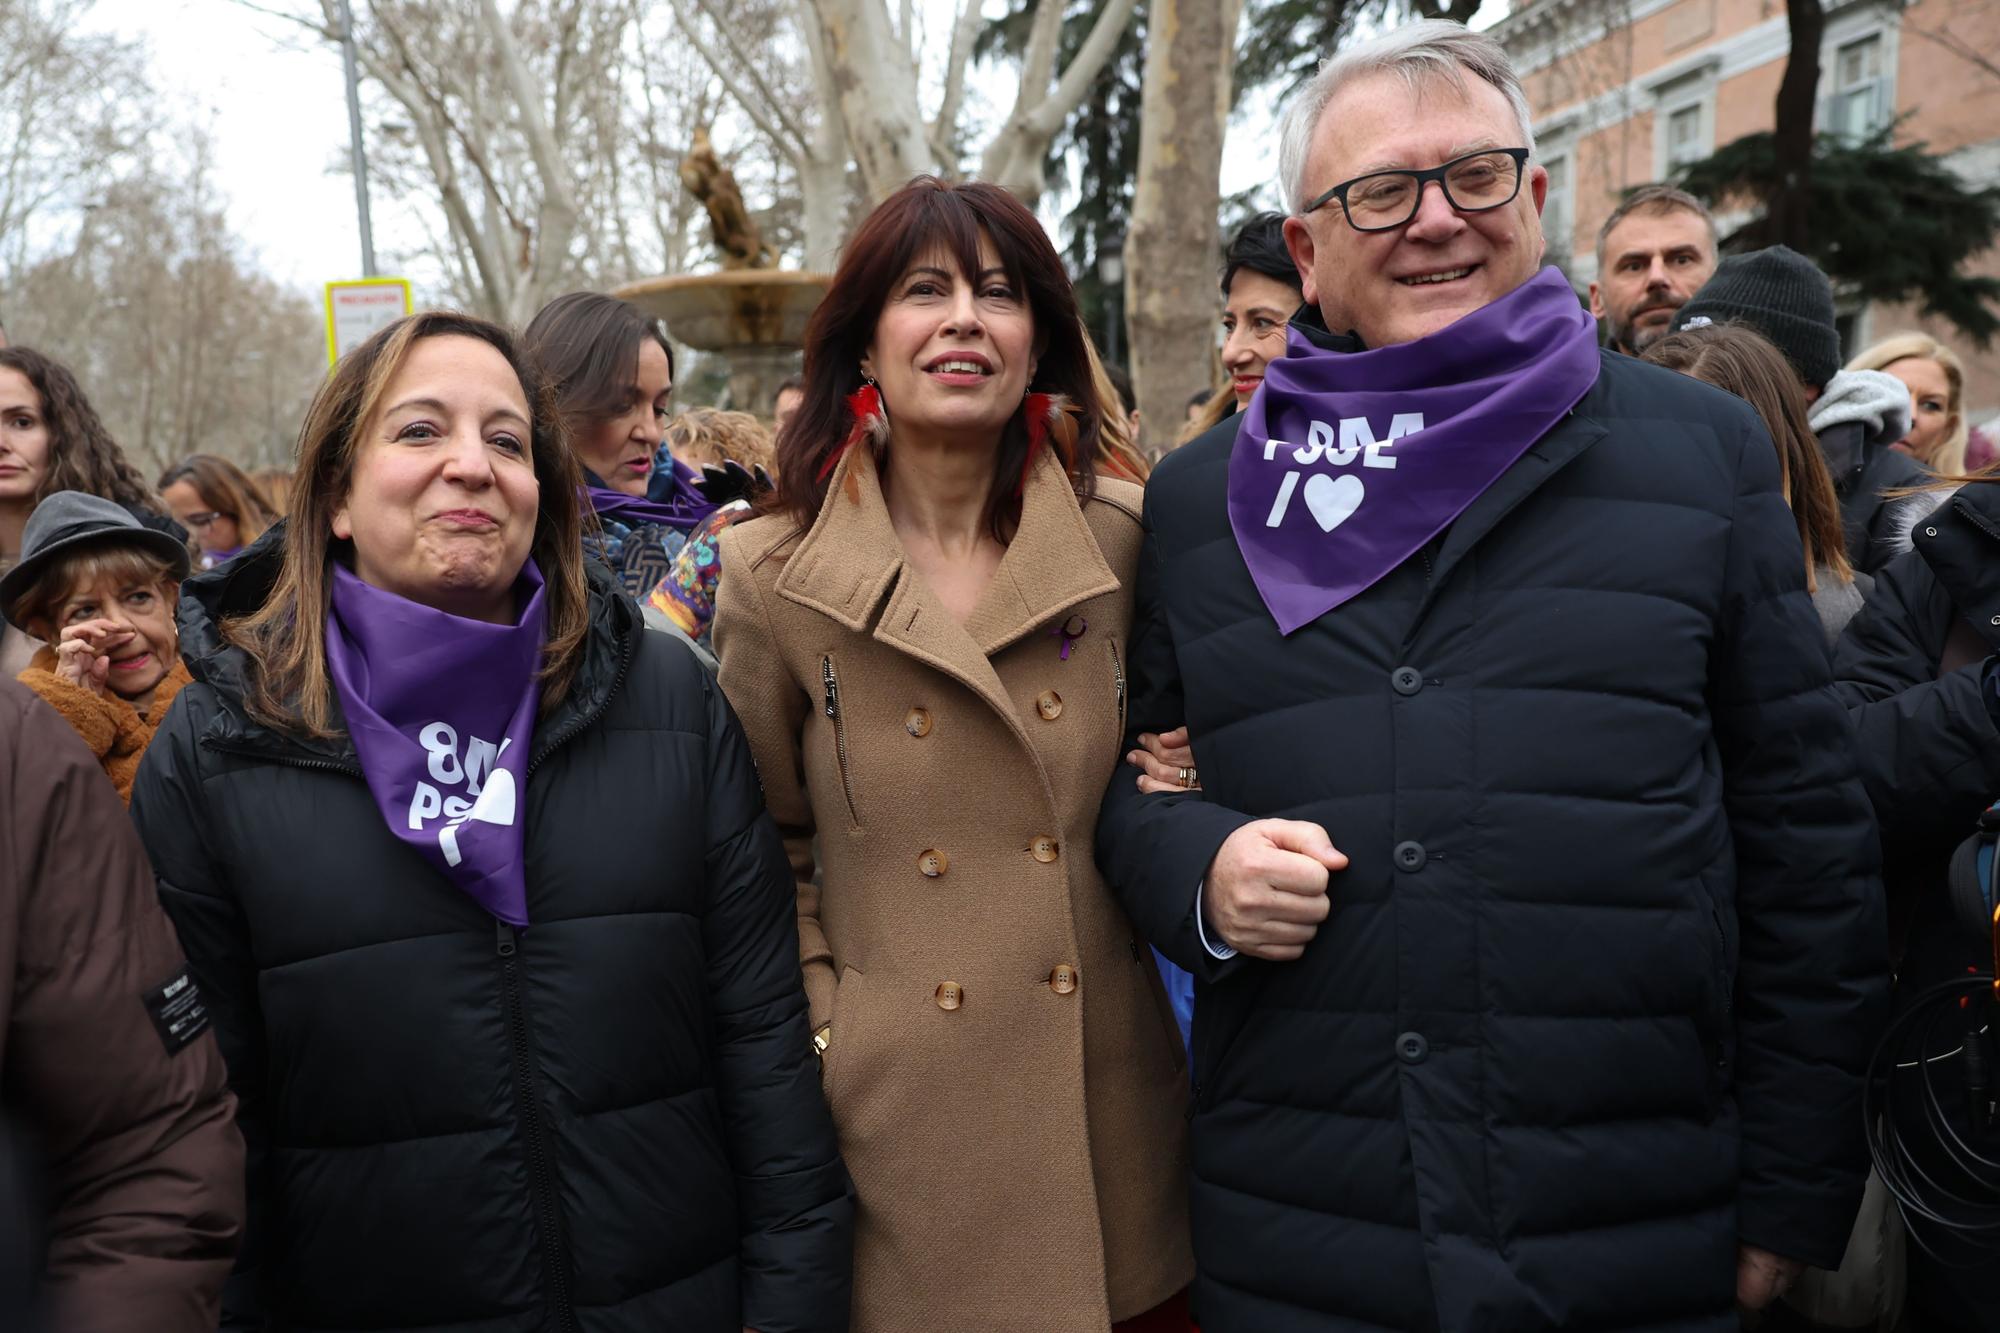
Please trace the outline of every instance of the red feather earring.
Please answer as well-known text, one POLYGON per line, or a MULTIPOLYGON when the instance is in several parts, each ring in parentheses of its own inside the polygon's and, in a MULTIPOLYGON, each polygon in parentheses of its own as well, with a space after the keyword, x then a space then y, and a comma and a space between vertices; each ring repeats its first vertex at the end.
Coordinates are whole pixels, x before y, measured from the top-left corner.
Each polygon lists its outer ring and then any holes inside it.
POLYGON ((853 446, 864 439, 870 439, 878 448, 887 442, 889 431, 887 416, 877 385, 873 380, 864 377, 863 385, 845 398, 854 423, 842 444, 826 458, 816 478, 818 482, 825 482, 853 446))
POLYGON ((1053 441, 1058 457, 1067 472, 1073 468, 1073 456, 1077 435, 1073 403, 1063 395, 1032 391, 1023 399, 1028 445, 1015 495, 1021 495, 1040 451, 1053 441))

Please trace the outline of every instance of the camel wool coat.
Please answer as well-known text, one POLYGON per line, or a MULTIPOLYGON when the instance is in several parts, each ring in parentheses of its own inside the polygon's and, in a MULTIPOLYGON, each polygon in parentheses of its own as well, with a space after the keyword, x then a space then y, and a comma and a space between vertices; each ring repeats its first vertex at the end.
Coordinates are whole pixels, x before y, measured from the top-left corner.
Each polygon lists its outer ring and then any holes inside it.
POLYGON ((970 620, 960 625, 905 559, 866 448, 841 462, 815 525, 803 537, 785 515, 750 520, 724 532, 715 633, 723 687, 742 721, 797 879, 802 963, 813 1028, 831 1024, 822 1080, 859 1198, 853 1324, 857 1333, 1024 1328, 1044 1333, 1097 1333, 1178 1293, 1193 1275, 1186 1213, 1185 1054, 1150 955, 1097 872, 1092 843, 1101 794, 1123 756, 1126 645, 1140 537, 1140 487, 1103 478, 1081 503, 1059 464, 1045 454, 1029 472, 1018 531, 970 620))

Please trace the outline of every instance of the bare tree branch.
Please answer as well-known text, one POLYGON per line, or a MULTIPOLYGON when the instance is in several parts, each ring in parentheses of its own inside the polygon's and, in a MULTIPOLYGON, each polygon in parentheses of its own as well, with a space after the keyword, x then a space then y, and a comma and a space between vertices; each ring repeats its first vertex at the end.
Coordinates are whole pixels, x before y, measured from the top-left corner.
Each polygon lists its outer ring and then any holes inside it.
POLYGON ((1905 18, 1901 24, 1901 31, 1931 42, 1974 65, 1996 79, 2000 79, 2000 65, 1961 38, 1947 31, 1935 31, 1910 22, 1905 18))
POLYGON ((983 21, 979 0, 960 0, 948 50, 945 84, 942 99, 929 136, 932 148, 940 162, 955 171, 958 141, 959 119, 964 98, 966 70, 970 63, 974 43, 983 21))
POLYGON ((685 17, 684 0, 672 0, 676 13, 683 15, 683 29, 713 69, 732 98, 795 163, 809 150, 809 137, 762 76, 758 62, 743 46, 732 29, 715 10, 709 0, 692 0, 695 5, 714 27, 728 51, 731 61, 727 64, 714 58, 699 36, 698 26, 685 17), (732 83, 732 69, 753 86, 756 100, 744 96, 732 83))

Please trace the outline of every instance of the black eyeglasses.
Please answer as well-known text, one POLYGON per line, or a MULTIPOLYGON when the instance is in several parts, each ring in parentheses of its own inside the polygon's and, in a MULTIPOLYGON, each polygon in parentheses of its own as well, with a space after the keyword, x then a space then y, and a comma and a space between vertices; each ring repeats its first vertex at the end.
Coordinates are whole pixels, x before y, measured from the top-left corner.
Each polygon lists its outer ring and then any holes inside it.
POLYGON ((1314 211, 1333 199, 1339 199, 1349 224, 1359 232, 1389 231, 1408 223, 1419 209, 1424 183, 1438 182, 1449 205, 1461 214, 1489 211, 1510 203, 1518 194, 1530 152, 1524 148, 1495 148, 1468 154, 1428 170, 1399 170, 1375 172, 1336 185, 1305 205, 1300 216, 1314 211))

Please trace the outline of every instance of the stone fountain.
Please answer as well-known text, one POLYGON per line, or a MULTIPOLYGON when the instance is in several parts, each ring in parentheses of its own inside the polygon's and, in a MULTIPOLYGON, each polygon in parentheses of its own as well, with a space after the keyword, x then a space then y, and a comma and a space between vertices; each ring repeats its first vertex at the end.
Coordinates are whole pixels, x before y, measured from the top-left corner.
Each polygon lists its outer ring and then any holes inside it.
POLYGON ((746 209, 733 173, 717 158, 705 129, 697 129, 692 149, 679 167, 683 185, 704 204, 724 263, 721 272, 671 275, 641 280, 616 289, 615 294, 663 321, 672 337, 693 348, 722 355, 729 366, 729 392, 733 407, 768 417, 773 413, 778 385, 797 370, 807 322, 826 291, 831 275, 777 269, 775 255, 746 209))

